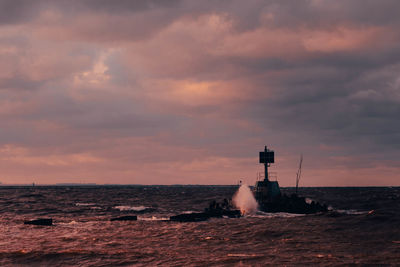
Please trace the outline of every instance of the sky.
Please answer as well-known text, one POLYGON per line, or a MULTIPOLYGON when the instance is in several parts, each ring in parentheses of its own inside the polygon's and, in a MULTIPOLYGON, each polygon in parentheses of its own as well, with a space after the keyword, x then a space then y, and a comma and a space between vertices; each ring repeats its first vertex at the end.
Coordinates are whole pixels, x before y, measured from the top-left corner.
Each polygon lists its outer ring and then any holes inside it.
POLYGON ((275 162, 269 171, 276 172, 280 186, 294 186, 300 155, 304 157, 300 186, 400 186, 400 3, 396 0, 331 0, 262 1, 254 0, 188 1, 68 0, 0 0, 0 180, 3 184, 26 183, 46 184, 61 183, 135 184, 235 184, 240 180, 253 185, 263 168, 258 162, 258 154, 266 145, 275 152, 275 162))

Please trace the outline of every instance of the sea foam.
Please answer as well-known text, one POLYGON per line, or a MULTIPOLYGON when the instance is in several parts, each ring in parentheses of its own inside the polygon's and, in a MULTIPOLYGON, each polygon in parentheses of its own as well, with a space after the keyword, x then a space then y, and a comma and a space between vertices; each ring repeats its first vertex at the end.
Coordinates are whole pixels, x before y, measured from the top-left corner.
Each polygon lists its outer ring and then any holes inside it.
POLYGON ((251 191, 248 185, 244 184, 240 186, 240 187, 233 197, 233 204, 234 204, 236 208, 240 209, 242 215, 251 214, 255 213, 257 211, 258 205, 258 204, 251 191))

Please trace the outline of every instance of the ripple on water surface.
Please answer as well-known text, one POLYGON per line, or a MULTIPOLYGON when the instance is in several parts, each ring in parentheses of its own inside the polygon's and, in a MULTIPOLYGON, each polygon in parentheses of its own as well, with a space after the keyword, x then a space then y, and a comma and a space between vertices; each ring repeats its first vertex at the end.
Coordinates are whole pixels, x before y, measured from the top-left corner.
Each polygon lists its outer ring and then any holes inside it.
POLYGON ((355 264, 394 264, 400 262, 400 234, 398 230, 400 209, 397 196, 400 192, 399 188, 383 189, 349 189, 333 188, 303 189, 309 197, 330 204, 337 213, 335 216, 327 214, 305 215, 260 212, 237 219, 217 219, 196 223, 183 223, 164 221, 170 216, 186 211, 201 211, 211 199, 221 200, 234 194, 236 187, 112 187, 70 188, 38 187, 34 190, 25 188, 0 189, 0 265, 62 265, 66 266, 87 265, 176 265, 187 266, 210 265, 263 265, 267 263, 280 265, 307 264, 317 265, 326 264, 342 265, 355 264), (24 225, 23 220, 37 218, 45 214, 53 218, 55 225, 51 227, 24 225), (111 217, 138 213, 138 221, 120 221, 110 222, 111 217), (366 203, 372 193, 378 203, 366 203), (150 207, 154 210, 139 214, 150 207), (335 200, 336 195, 347 199, 335 200))

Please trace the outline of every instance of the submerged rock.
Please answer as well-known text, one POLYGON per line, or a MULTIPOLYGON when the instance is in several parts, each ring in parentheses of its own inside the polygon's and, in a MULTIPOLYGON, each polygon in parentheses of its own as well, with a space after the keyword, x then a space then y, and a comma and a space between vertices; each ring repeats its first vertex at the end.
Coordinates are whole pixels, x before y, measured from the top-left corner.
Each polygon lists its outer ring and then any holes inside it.
POLYGON ((36 225, 51 226, 53 225, 53 220, 50 218, 41 218, 37 219, 28 221, 24 221, 24 224, 36 225))
POLYGON ((170 217, 170 221, 187 222, 195 222, 208 220, 210 217, 209 215, 203 212, 199 212, 201 213, 186 213, 173 216, 170 217))
POLYGON ((196 222, 203 221, 207 220, 211 218, 223 218, 221 217, 238 218, 242 216, 240 210, 232 209, 230 205, 226 199, 221 205, 215 201, 211 202, 208 209, 207 207, 204 212, 190 213, 185 213, 173 216, 170 217, 170 221, 187 222, 196 222))
POLYGON ((137 216, 120 216, 122 217, 111 218, 110 221, 135 221, 137 220, 137 216))

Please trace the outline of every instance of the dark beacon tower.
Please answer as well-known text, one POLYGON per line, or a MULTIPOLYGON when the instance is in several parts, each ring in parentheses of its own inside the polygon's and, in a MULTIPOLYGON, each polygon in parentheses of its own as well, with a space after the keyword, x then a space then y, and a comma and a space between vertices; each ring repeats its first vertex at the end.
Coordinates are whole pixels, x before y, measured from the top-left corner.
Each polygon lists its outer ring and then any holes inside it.
POLYGON ((264 180, 260 181, 257 181, 255 189, 255 195, 256 199, 261 206, 265 203, 273 201, 281 196, 279 185, 277 181, 271 181, 268 171, 268 167, 270 167, 270 164, 274 163, 274 151, 267 149, 266 145, 263 151, 259 153, 259 162, 265 165, 265 173, 264 180))

